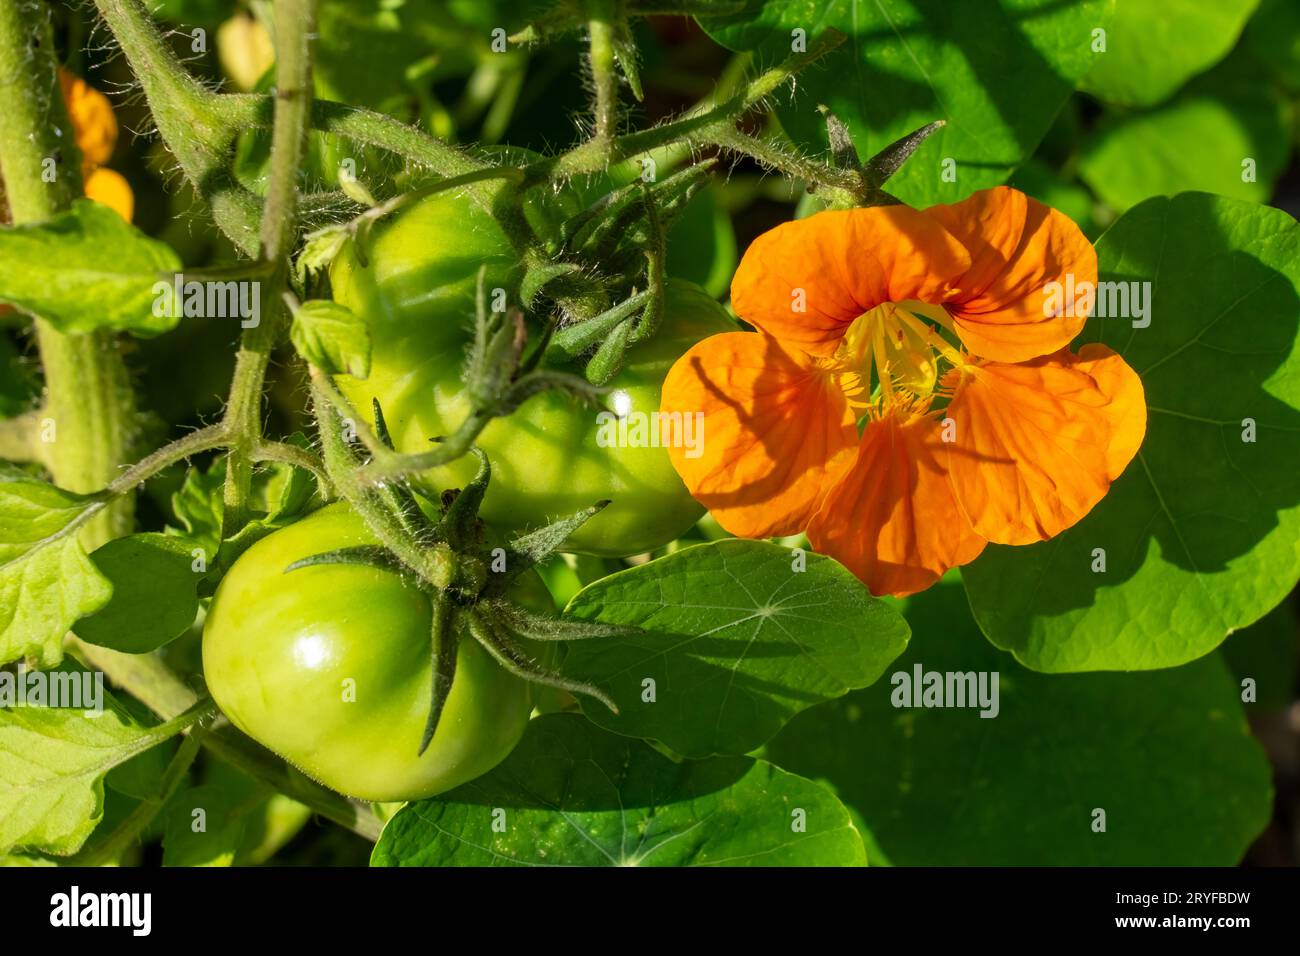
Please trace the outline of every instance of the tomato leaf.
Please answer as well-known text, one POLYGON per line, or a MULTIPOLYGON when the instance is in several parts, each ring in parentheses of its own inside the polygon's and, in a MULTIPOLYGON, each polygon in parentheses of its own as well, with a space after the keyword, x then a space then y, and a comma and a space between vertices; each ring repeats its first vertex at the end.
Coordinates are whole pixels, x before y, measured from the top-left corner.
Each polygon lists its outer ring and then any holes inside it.
POLYGON ((987 866, 1219 866, 1235 864, 1271 817, 1270 768, 1243 717, 1238 688, 1216 655, 1176 669, 1134 674, 1043 675, 1025 669, 981 639, 955 575, 905 602, 903 611, 918 637, 895 666, 894 674, 943 673, 969 673, 999 674, 997 716, 983 719, 975 707, 900 707, 902 679, 892 679, 798 715, 769 745, 764 754, 780 766, 827 783, 867 826, 869 859, 882 855, 896 865, 987 866))
POLYGON ((63 659, 63 638, 76 621, 107 604, 113 591, 110 583, 90 560, 78 540, 75 523, 91 506, 89 499, 12 471, 0 471, 0 664, 31 656, 44 666, 53 666, 63 659))
POLYGON ((1103 100, 1119 105, 1150 107, 1165 100, 1192 77, 1214 65, 1230 51, 1260 0, 1219 0, 1208 4, 1198 0, 1122 0, 1106 30, 1106 52, 1097 54, 1095 65, 1080 84, 1081 88, 1103 100))
POLYGON ((303 303, 294 314, 290 334, 294 347, 307 361, 327 374, 346 374, 363 379, 370 375, 371 345, 368 329, 364 322, 347 307, 325 300, 312 300, 303 303))
POLYGON ((562 669, 566 676, 601 687, 617 701, 621 714, 610 714, 603 705, 582 703, 592 721, 617 733, 660 740, 675 751, 688 756, 749 752, 764 742, 799 710, 874 682, 908 642, 908 628, 896 612, 870 595, 851 573, 831 559, 761 542, 730 539, 687 549, 597 581, 576 595, 565 612, 579 618, 643 628, 643 635, 571 643, 562 669))
POLYGON ((887 4, 853 0, 801 3, 784 0, 749 0, 744 9, 731 16, 702 19, 701 24, 718 42, 736 51, 754 51, 763 63, 780 62, 803 36, 804 43, 831 26, 847 34, 848 41, 798 76, 794 94, 776 104, 781 125, 797 144, 819 150, 827 146, 826 126, 814 107, 825 104, 848 127, 861 157, 871 156, 892 142, 936 120, 947 120, 947 126, 930 137, 885 187, 892 194, 913 205, 960 200, 974 190, 1000 184, 1034 149, 1082 75, 1093 67, 1092 31, 1106 26, 1114 5, 1108 0, 1084 0, 1065 4, 1050 0, 896 0, 887 4))
POLYGON ((196 572, 191 542, 177 536, 145 533, 109 541, 91 554, 91 561, 112 584, 113 594, 107 605, 75 624, 77 635, 88 642, 128 653, 145 653, 163 646, 181 635, 193 624, 198 608, 197 588, 207 567, 204 561, 196 572))
POLYGON ((1092 318, 1083 334, 1114 347, 1142 377, 1148 406, 1148 429, 1139 454, 1092 512, 1071 529, 1048 541, 1024 547, 989 546, 964 576, 975 617, 991 640, 1034 669, 1046 671, 1123 670, 1173 666, 1203 656, 1234 630, 1254 622, 1283 600, 1300 577, 1300 408, 1300 226, 1284 211, 1204 194, 1192 193, 1146 201, 1128 212, 1096 243, 1103 281, 1151 281, 1150 326, 1136 329, 1129 318, 1092 318))
MULTIPOLYGON (((314 477, 305 469, 282 462, 266 463, 255 472, 249 503, 255 514, 244 527, 223 542, 221 535, 224 511, 223 494, 226 461, 219 459, 205 471, 191 466, 181 487, 172 497, 172 509, 191 548, 196 546, 202 549, 210 571, 226 568, 245 550, 262 537, 293 522, 319 504, 314 477)), ((308 441, 297 432, 287 440, 304 447, 308 441)), ((177 529, 171 528, 168 534, 177 534, 177 529)))
POLYGON ((185 866, 239 866, 264 862, 296 835, 313 815, 308 807, 222 762, 214 762, 205 769, 203 784, 178 791, 167 805, 163 821, 163 865, 168 867, 185 866))
MULTIPOLYGON (((241 805, 240 796, 221 786, 207 784, 184 789, 176 794, 168 804, 164 824, 163 846, 164 852, 163 865, 171 867, 204 866, 229 866, 233 863, 239 848, 244 839, 249 807, 241 805)), ((254 804, 260 803, 263 795, 259 795, 254 804)))
POLYGON ((642 742, 605 733, 576 714, 554 714, 534 719, 517 749, 492 772, 437 798, 408 804, 387 823, 370 860, 373 866, 431 866, 568 865, 591 866, 859 866, 865 863, 862 841, 843 806, 822 786, 748 757, 723 757, 677 763, 642 742))
POLYGON ((153 335, 173 329, 179 319, 154 308, 160 297, 154 289, 162 274, 175 274, 182 264, 170 247, 146 236, 108 207, 89 200, 77 200, 71 209, 44 223, 0 229, 0 299, 39 316, 64 333, 81 334, 104 328, 153 335))
POLYGON ((110 770, 173 735, 181 728, 177 721, 151 728, 139 724, 105 691, 102 713, 44 706, 0 707, 0 854, 18 848, 66 856, 77 851, 99 823, 104 809, 104 775, 110 770))

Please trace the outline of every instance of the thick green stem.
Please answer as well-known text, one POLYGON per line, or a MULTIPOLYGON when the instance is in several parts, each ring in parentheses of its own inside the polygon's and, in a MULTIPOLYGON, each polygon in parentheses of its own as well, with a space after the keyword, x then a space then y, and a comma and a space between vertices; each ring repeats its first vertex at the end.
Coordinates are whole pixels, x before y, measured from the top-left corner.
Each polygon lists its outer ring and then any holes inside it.
POLYGON ((224 492, 223 528, 233 531, 245 524, 252 475, 253 452, 262 440, 262 395, 267 367, 284 321, 285 306, 281 295, 287 285, 290 255, 297 236, 298 208, 298 177, 306 146, 306 137, 312 100, 312 64, 309 38, 314 30, 315 0, 280 0, 275 5, 277 54, 275 104, 269 183, 259 231, 259 259, 274 269, 261 291, 263 321, 243 333, 224 423, 232 441, 224 492))
MULTIPOLYGON (((30 0, 0 0, 0 168, 13 224, 43 222, 66 209, 81 191, 80 158, 61 97, 48 7, 30 0)), ((34 325, 45 377, 46 399, 38 429, 36 456, 45 463, 58 485, 77 492, 92 492, 107 485, 130 458, 134 427, 134 403, 126 368, 112 334, 64 335, 39 318, 34 325)), ((132 501, 123 495, 81 531, 90 547, 132 530, 132 501)))

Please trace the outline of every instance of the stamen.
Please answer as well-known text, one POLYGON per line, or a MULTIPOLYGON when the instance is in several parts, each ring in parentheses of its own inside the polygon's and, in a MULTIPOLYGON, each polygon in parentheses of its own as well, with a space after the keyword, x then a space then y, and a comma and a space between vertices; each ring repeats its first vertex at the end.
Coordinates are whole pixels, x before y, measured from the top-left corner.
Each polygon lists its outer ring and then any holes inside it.
POLYGON ((904 308, 898 308, 897 313, 901 319, 905 323, 923 339, 927 345, 936 351, 954 367, 962 367, 967 363, 960 352, 946 341, 931 327, 904 308))
POLYGON ((894 399, 894 393, 884 337, 884 321, 873 322, 872 333, 872 340, 874 344, 874 356, 881 387, 882 399, 887 403, 892 403, 894 399))

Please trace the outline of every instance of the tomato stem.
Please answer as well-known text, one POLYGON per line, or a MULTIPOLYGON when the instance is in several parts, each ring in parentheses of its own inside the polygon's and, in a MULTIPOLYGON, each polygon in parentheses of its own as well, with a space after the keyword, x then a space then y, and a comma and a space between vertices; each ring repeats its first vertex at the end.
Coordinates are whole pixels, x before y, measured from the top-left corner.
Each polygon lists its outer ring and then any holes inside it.
POLYGON ((618 92, 615 62, 613 7, 612 0, 585 0, 588 11, 589 51, 588 57, 595 94, 593 142, 596 148, 610 152, 617 125, 618 92))
POLYGON ((270 356, 284 324, 285 306, 282 294, 288 283, 290 254, 297 239, 299 171, 306 148, 307 123, 312 101, 312 52, 309 40, 314 28, 315 0, 280 0, 275 4, 276 70, 275 106, 268 187, 259 230, 258 259, 269 264, 274 270, 260 293, 266 307, 263 321, 243 331, 224 421, 232 440, 224 488, 223 536, 235 533, 247 520, 254 451, 262 441, 262 393, 270 356))
MULTIPOLYGON (((60 91, 49 10, 46 5, 0 0, 0 74, 7 78, 0 85, 0 169, 13 225, 46 221, 67 208, 81 192, 80 158, 60 91)), ((113 334, 105 331, 82 335, 65 335, 38 317, 34 324, 47 388, 27 458, 43 461, 60 487, 88 493, 106 485, 128 459, 136 429, 135 406, 127 372, 113 334)), ((132 502, 124 496, 81 531, 89 548, 131 530, 132 502)))

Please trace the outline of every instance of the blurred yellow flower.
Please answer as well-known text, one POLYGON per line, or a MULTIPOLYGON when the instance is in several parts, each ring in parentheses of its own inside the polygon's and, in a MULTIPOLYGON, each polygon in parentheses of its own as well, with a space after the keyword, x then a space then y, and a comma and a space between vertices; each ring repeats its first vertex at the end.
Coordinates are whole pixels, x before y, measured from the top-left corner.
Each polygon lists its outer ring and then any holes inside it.
POLYGON ((65 104, 73 126, 76 143, 82 155, 82 173, 85 195, 112 208, 128 221, 133 217, 134 195, 125 179, 118 173, 102 166, 111 158, 118 134, 118 125, 107 97, 87 84, 84 80, 61 68, 60 83, 65 104))

